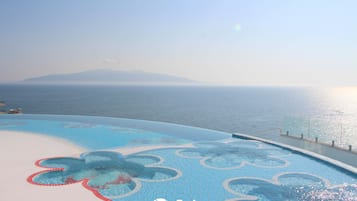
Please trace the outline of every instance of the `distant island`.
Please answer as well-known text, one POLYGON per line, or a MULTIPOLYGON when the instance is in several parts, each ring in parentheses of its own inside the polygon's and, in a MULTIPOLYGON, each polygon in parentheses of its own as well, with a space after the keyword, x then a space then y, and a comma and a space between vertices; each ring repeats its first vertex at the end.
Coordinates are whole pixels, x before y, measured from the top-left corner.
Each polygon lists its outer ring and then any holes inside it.
POLYGON ((99 70, 93 70, 75 73, 69 74, 54 74, 26 79, 23 81, 24 83, 39 84, 111 84, 134 85, 193 85, 198 84, 198 82, 184 78, 180 77, 163 74, 145 72, 141 71, 127 71, 105 70, 101 69, 99 70))

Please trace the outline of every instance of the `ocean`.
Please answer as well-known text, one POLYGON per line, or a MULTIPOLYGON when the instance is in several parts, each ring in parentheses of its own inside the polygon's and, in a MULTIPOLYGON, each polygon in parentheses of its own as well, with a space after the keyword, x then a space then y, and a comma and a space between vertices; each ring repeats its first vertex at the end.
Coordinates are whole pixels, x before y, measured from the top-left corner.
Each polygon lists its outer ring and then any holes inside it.
POLYGON ((301 132, 306 137, 313 139, 316 135, 323 141, 335 140, 337 145, 346 146, 351 143, 355 148, 357 144, 357 88, 328 88, 322 89, 275 87, 239 87, 185 86, 51 86, 29 85, 0 85, 0 101, 4 101, 8 104, 5 109, 22 107, 24 113, 31 114, 50 114, 83 115, 114 117, 168 122, 229 132, 236 132, 259 135, 272 135, 288 131, 290 135, 300 136, 301 132))

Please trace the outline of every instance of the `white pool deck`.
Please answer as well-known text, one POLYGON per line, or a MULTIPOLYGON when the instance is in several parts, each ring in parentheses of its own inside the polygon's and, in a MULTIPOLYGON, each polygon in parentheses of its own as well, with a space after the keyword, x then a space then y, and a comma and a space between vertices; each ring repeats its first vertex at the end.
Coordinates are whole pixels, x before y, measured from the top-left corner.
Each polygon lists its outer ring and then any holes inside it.
POLYGON ((0 131, 0 156, 2 160, 0 168, 1 174, 2 172, 0 187, 1 191, 0 196, 0 201, 10 200, 25 201, 23 200, 34 201, 52 201, 75 200, 98 201, 99 199, 90 193, 80 185, 70 185, 58 187, 41 187, 28 183, 26 180, 30 175, 41 170, 33 164, 39 159, 57 156, 75 155, 83 152, 84 150, 66 141, 56 138, 52 138, 47 136, 20 132, 4 131, 0 131))

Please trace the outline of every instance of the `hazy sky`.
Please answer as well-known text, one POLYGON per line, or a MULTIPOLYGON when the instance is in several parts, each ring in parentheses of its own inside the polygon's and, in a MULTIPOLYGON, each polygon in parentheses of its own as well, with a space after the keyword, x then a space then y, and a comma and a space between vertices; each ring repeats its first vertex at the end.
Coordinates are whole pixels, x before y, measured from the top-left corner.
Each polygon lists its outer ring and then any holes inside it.
POLYGON ((66 0, 54 1, 44 0, 40 1, 30 0, 0 0, 0 82, 18 81, 25 78, 55 73, 69 73, 92 69, 105 68, 120 70, 140 70, 180 76, 195 80, 222 84, 245 85, 357 85, 357 0, 104 0, 66 0))

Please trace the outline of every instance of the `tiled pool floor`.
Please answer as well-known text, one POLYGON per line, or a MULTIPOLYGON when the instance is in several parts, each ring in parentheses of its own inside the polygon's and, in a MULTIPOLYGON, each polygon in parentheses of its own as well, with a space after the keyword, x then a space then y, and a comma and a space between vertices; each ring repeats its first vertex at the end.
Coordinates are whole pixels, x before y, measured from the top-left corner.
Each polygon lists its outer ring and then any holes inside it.
POLYGON ((37 166, 37 170, 27 176, 27 182, 38 188, 62 188, 59 186, 80 185, 99 200, 131 201, 135 200, 146 201, 153 201, 158 198, 163 198, 167 200, 200 201, 212 200, 217 201, 251 200, 270 201, 289 200, 293 201, 348 200, 357 201, 357 175, 341 168, 302 154, 258 141, 232 138, 230 134, 208 130, 154 122, 106 118, 27 115, 13 117, 5 116, 0 117, 0 130, 22 131, 36 133, 45 136, 54 136, 71 142, 88 151, 66 155, 54 155, 48 158, 39 158, 30 165, 37 166), (123 149, 134 149, 130 154, 124 153, 123 149))

